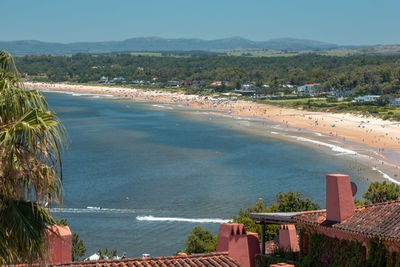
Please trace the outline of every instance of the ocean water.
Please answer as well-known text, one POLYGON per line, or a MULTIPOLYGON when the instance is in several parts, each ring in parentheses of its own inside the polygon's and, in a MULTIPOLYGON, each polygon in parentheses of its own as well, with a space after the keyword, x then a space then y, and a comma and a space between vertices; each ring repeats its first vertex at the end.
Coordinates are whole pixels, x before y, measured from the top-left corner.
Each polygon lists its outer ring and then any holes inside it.
POLYGON ((217 234, 219 222, 230 220, 242 208, 253 204, 260 196, 267 203, 274 201, 278 192, 291 190, 303 192, 305 197, 310 197, 324 207, 325 197, 325 174, 330 173, 347 173, 359 188, 358 198, 369 184, 363 177, 375 175, 362 165, 340 156, 341 151, 323 150, 299 143, 283 140, 274 123, 238 120, 197 111, 150 103, 135 103, 127 100, 89 95, 72 95, 57 93, 45 93, 51 108, 57 113, 68 132, 69 146, 63 154, 63 192, 64 202, 62 207, 52 209, 57 218, 66 218, 73 232, 78 232, 85 243, 88 257, 100 248, 117 249, 120 256, 124 251, 128 257, 137 257, 147 252, 153 256, 170 255, 184 248, 184 240, 197 224, 217 234), (94 206, 103 208, 99 210, 86 208, 94 206), (260 134, 260 130, 270 133, 269 135, 260 134))

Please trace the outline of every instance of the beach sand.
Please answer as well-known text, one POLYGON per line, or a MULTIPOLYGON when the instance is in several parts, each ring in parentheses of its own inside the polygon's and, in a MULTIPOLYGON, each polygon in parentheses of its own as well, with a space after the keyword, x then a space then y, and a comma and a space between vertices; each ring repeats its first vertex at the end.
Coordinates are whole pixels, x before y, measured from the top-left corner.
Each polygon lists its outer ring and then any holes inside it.
MULTIPOLYGON (((203 110, 214 111, 235 117, 241 117, 263 119, 278 122, 284 127, 295 127, 299 132, 307 130, 331 136, 340 139, 345 142, 352 142, 365 145, 374 148, 374 160, 383 159, 390 163, 391 167, 397 169, 400 162, 400 123, 371 117, 364 117, 351 114, 340 114, 321 112, 311 112, 303 110, 283 108, 274 106, 259 104, 250 101, 234 100, 229 100, 229 98, 217 98, 168 92, 159 90, 131 89, 132 88, 97 86, 75 85, 56 83, 58 84, 42 83, 34 83, 24 82, 25 88, 32 88, 42 90, 111 95, 131 99, 135 101, 142 101, 162 103, 172 103, 196 109, 203 110)), ((397 172, 391 171, 392 175, 397 172)))

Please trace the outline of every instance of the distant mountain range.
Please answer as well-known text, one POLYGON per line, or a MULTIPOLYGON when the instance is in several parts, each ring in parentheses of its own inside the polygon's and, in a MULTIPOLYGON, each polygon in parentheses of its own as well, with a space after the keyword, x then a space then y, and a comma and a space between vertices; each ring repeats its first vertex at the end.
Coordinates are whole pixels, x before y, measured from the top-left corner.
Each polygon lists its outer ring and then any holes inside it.
POLYGON ((328 50, 341 48, 341 46, 334 44, 310 40, 287 38, 272 39, 267 41, 253 41, 240 37, 236 37, 213 40, 191 39, 171 39, 156 37, 138 37, 120 41, 94 42, 56 43, 43 42, 34 40, 12 41, 0 41, 0 50, 5 50, 14 55, 33 55, 48 54, 57 55, 72 54, 80 52, 103 53, 137 51, 189 51, 200 50, 205 51, 238 50, 267 49, 278 50, 299 51, 310 50, 308 51, 323 50, 328 50))

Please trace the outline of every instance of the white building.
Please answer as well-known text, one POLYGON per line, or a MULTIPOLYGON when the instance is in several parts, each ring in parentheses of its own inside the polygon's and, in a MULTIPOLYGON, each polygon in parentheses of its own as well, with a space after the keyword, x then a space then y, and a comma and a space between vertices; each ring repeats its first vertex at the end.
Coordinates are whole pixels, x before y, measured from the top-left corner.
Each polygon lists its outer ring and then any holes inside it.
POLYGON ((245 84, 243 85, 242 86, 243 91, 244 90, 248 90, 254 88, 254 84, 245 84))
POLYGON ((357 102, 363 102, 372 101, 376 101, 381 97, 378 95, 367 95, 363 96, 360 96, 355 98, 354 101, 357 102))
POLYGON ((302 86, 299 86, 297 89, 298 93, 311 93, 315 92, 317 88, 319 85, 318 83, 314 83, 312 84, 306 84, 302 86))
POLYGON ((390 103, 390 105, 395 106, 400 106, 400 98, 394 98, 389 101, 390 103))
POLYGON ((100 82, 108 82, 108 77, 103 76, 100 78, 100 82))

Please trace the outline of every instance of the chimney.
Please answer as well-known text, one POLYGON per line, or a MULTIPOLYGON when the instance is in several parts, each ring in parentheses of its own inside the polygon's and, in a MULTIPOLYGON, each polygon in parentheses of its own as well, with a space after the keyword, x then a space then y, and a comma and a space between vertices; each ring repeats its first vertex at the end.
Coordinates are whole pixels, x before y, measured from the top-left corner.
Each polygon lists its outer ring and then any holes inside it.
POLYGON ((279 246, 284 250, 290 252, 288 251, 294 252, 298 252, 300 251, 299 247, 298 238, 296 231, 295 225, 291 224, 287 224, 289 225, 282 225, 280 226, 279 235, 279 246))
POLYGON ((353 197, 352 186, 348 175, 340 174, 328 174, 326 177, 326 220, 336 222, 341 222, 350 217, 354 214, 355 210, 354 202, 353 197))
POLYGON ((241 266, 246 267, 255 267, 255 256, 260 253, 260 245, 258 239, 258 234, 256 233, 247 232, 242 224, 225 224, 221 223, 218 235, 217 252, 228 252, 229 256, 238 262, 241 266))
POLYGON ((48 251, 48 260, 47 264, 51 265, 54 264, 67 263, 72 262, 72 234, 68 226, 62 226, 54 225, 48 227, 51 228, 46 230, 47 236, 46 244, 48 251))

